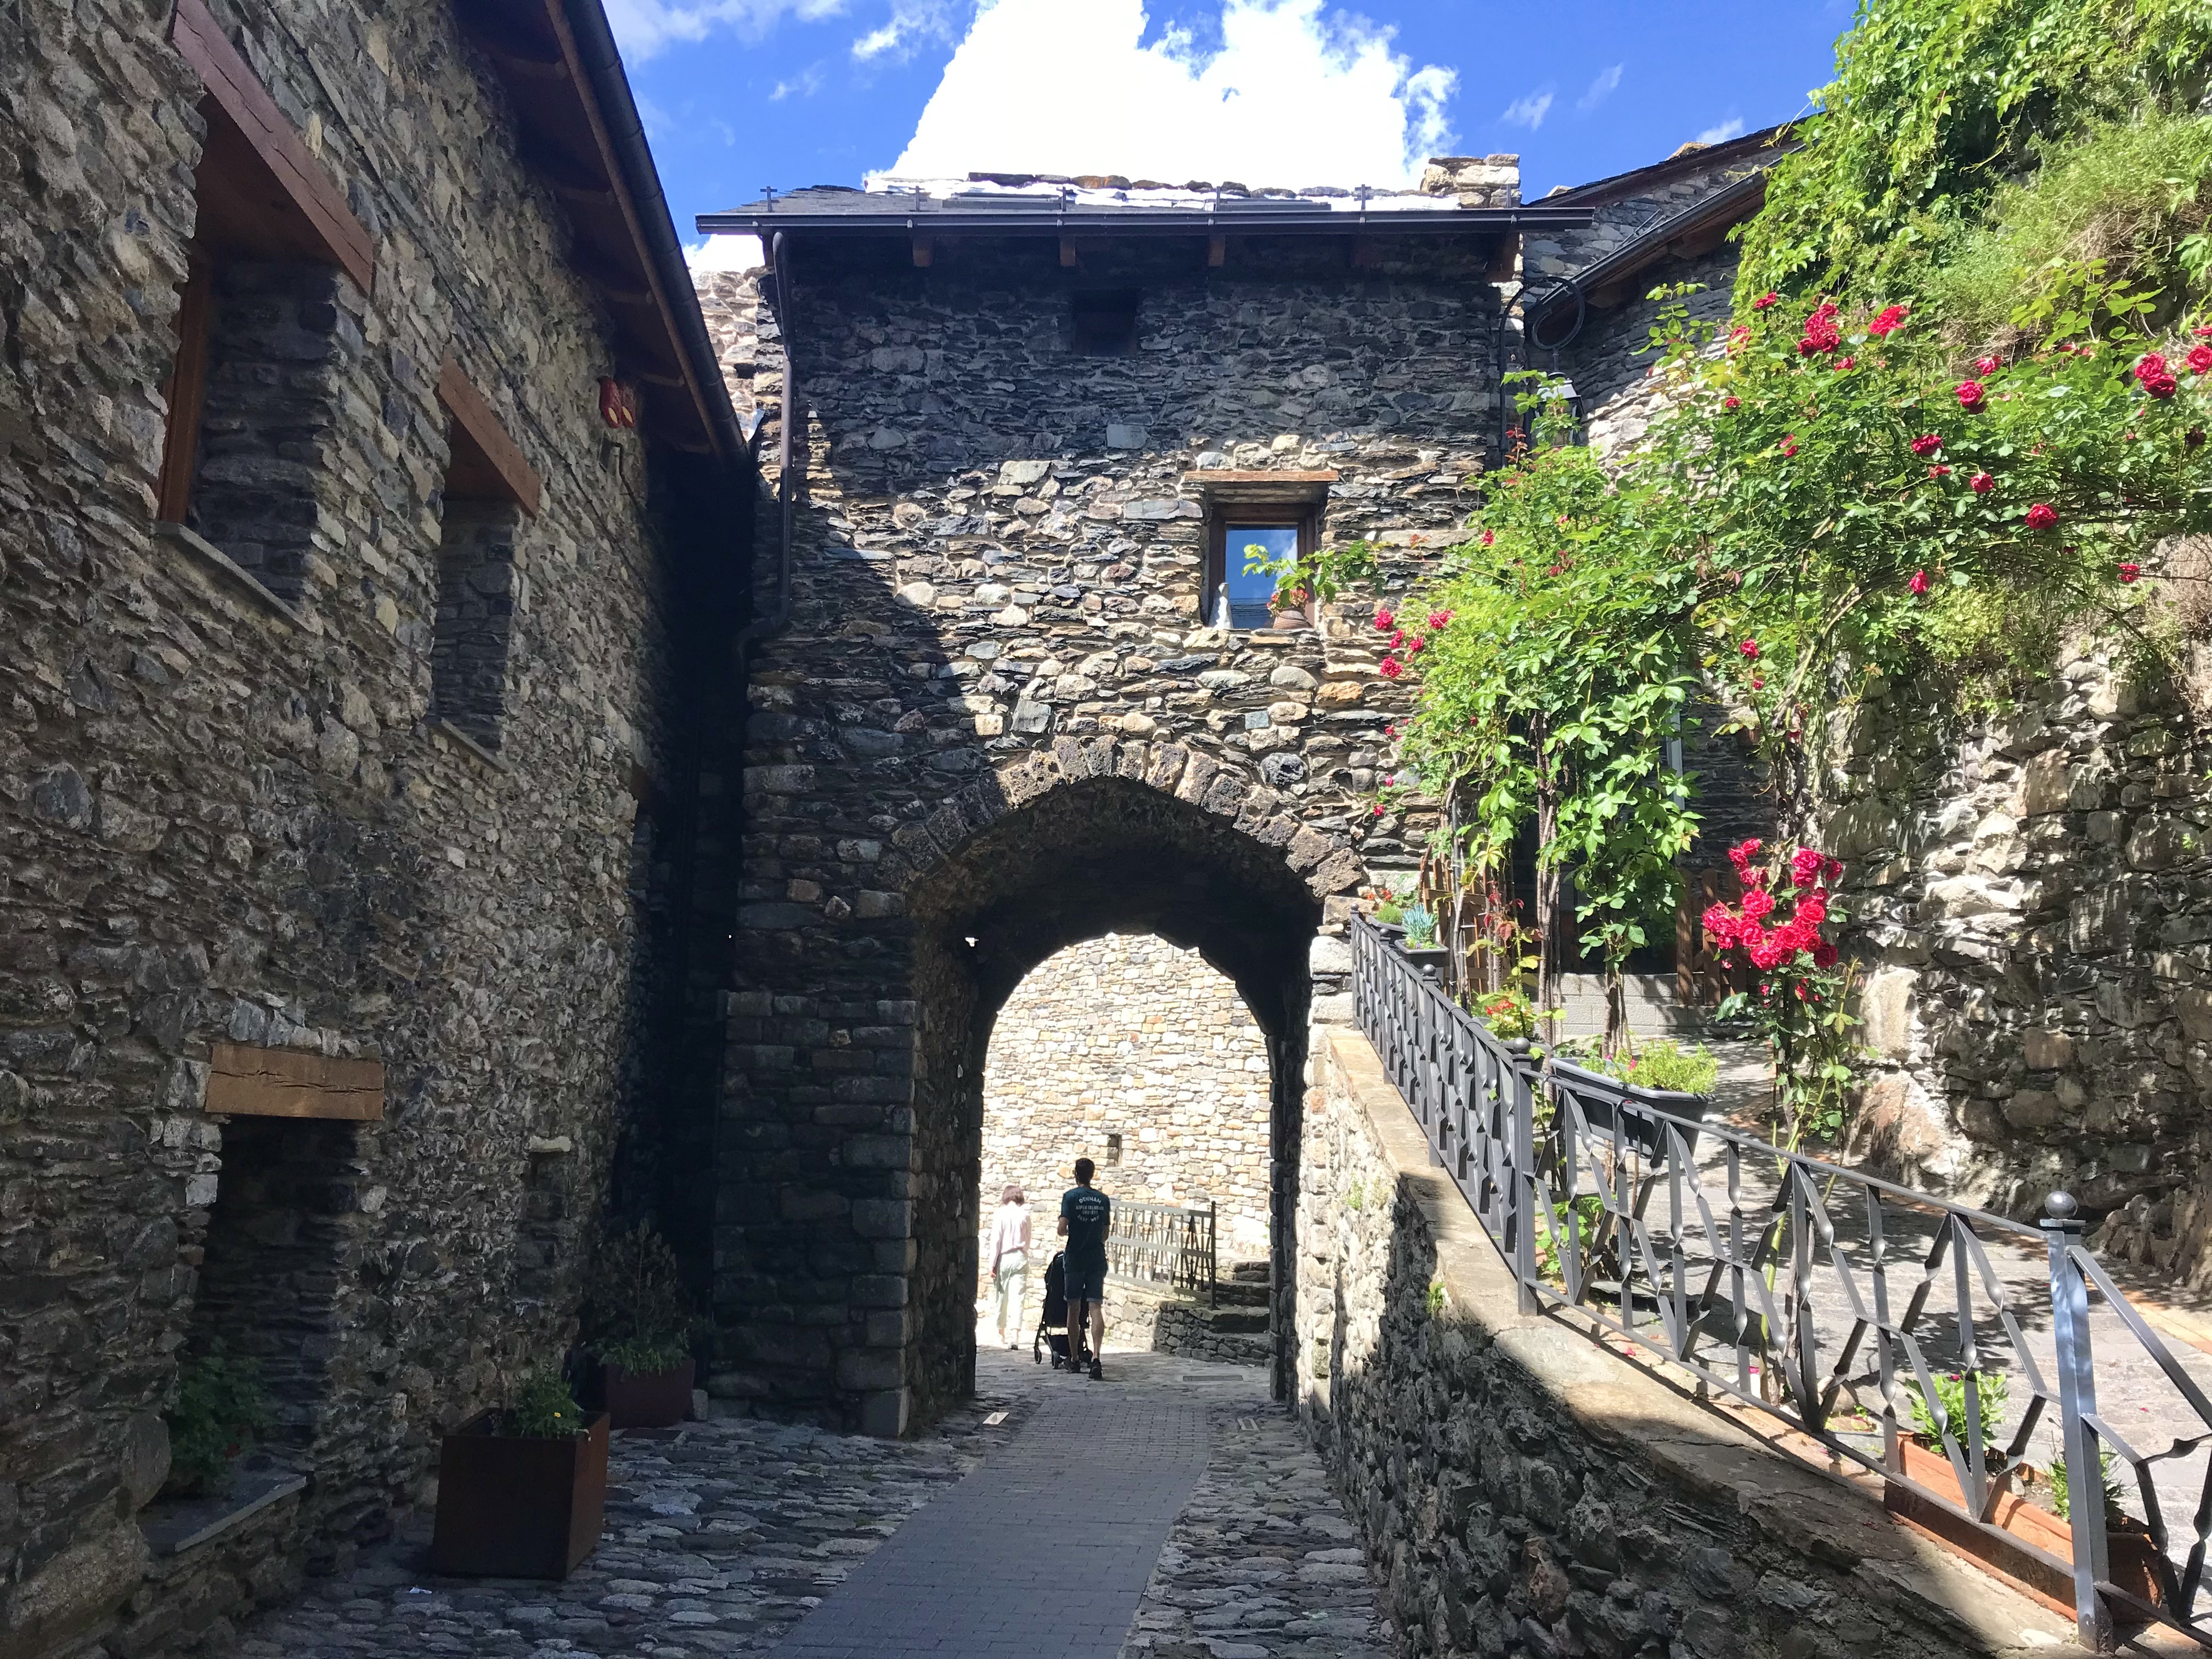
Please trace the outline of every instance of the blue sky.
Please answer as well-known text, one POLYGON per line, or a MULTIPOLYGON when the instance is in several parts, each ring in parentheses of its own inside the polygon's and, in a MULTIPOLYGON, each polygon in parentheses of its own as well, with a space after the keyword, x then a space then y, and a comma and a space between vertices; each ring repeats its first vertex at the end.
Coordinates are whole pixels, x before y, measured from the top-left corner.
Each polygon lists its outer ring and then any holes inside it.
POLYGON ((1834 40, 1850 22, 1850 0, 1578 0, 1554 5, 1495 0, 1386 0, 1358 13, 1307 0, 606 0, 681 234, 691 240, 691 216, 757 198, 763 187, 860 183, 870 172, 1094 171, 1264 185, 1407 185, 1422 154, 1520 153, 1526 197, 1659 160, 1688 138, 1726 136, 1798 114, 1832 69, 1834 40))

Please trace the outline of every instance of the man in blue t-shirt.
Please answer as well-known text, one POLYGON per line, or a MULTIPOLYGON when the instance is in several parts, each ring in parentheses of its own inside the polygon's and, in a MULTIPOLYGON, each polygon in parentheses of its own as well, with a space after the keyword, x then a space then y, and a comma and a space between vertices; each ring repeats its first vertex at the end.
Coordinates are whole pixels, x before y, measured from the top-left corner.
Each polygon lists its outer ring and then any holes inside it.
POLYGON ((1074 1163, 1075 1186, 1062 1195, 1057 1232, 1065 1239, 1064 1267, 1071 1368, 1087 1309, 1091 1324, 1091 1379, 1103 1380, 1102 1352, 1104 1327, 1103 1287, 1107 1267, 1106 1242, 1110 1216, 1110 1200, 1091 1185, 1096 1170, 1092 1160, 1084 1157, 1074 1163))

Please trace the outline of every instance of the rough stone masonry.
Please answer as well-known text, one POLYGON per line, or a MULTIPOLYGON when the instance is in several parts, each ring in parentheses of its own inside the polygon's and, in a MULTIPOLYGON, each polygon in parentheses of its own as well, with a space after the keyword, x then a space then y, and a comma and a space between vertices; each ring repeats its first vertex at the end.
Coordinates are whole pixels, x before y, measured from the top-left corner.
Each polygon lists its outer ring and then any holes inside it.
MULTIPOLYGON (((638 918, 672 845, 660 801, 690 792, 674 702, 683 623, 714 597, 685 573, 694 505, 684 495, 729 413, 664 313, 619 313, 579 273, 594 237, 607 283, 681 283, 525 167, 501 64, 559 59, 569 106, 536 95, 533 132, 599 96, 562 13, 492 9, 505 58, 465 34, 449 5, 93 1, 0 15, 0 1655, 157 1654, 219 1638, 243 1607, 337 1565, 420 1492, 441 1432, 561 1355, 624 1111, 657 1085, 626 1059, 655 983, 638 918), (160 1525, 178 1370, 216 1344, 263 1365, 286 1493, 242 1528, 183 1553, 160 1525), (504 491, 503 527, 476 538, 468 605, 441 589, 441 540, 504 491), (649 367, 684 392, 648 386, 637 430, 602 418, 599 383, 649 367), (440 699, 450 618, 474 609, 467 697, 440 699)), ((640 184, 606 155, 580 151, 563 181, 611 200, 640 184)), ((746 492, 721 517, 720 558, 742 560, 746 492)))
MULTIPOLYGON (((1305 520, 1313 545, 1374 544, 1391 592, 1460 532, 1492 444, 1502 266, 1496 245, 1455 234, 1264 234, 1258 215, 1324 215, 1344 192, 1244 198, 1251 233, 1210 236, 1187 214, 1169 236, 907 235, 910 196, 818 190, 705 222, 781 240, 775 272, 702 276, 702 297, 726 370, 763 411, 789 398, 796 416, 791 624, 753 660, 745 772, 746 842, 718 1171, 716 1395, 818 1410, 884 1433, 939 1413, 970 1385, 984 1048, 997 1006, 1036 962, 1098 933, 1152 931, 1203 952, 1235 982, 1270 1045, 1273 1254, 1285 1272, 1306 1021, 1344 992, 1343 915, 1371 868, 1413 865, 1429 828, 1372 807, 1404 696, 1378 675, 1372 597, 1322 610, 1316 627, 1218 627, 1222 538, 1242 520, 1305 520)), ((1475 227, 1518 198, 1511 157, 1438 167, 1431 193, 1401 203, 1475 227)), ((1038 184, 1173 219, 1142 184, 995 179, 1018 211, 1038 184)), ((923 188, 958 210, 961 185, 923 188)))

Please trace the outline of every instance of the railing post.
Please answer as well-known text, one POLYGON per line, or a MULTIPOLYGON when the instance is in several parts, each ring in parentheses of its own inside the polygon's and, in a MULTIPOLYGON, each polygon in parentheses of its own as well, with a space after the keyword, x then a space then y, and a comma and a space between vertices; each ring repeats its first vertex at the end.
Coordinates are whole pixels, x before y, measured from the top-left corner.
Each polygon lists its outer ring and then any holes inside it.
POLYGON ((1209 1307, 1218 1307, 1218 1201, 1209 1199, 1207 1209, 1207 1235, 1209 1272, 1209 1307))
POLYGON ((2046 1198, 2041 1226, 2047 1246, 2064 1452, 2070 1497, 2074 1595, 2079 1641, 2093 1652, 2113 1651, 2116 1643, 2110 1613, 2095 1587, 2108 1576, 2103 1469, 2099 1441, 2087 1419, 2096 1410, 2094 1367, 2087 1319, 2086 1281, 2071 1254, 2087 1233, 2075 1199, 2064 1191, 2054 1191, 2046 1198))
POLYGON ((1538 1207, 1534 1200, 1535 1162, 1533 1146, 1533 1079, 1516 1065, 1510 1067, 1512 1141, 1509 1154, 1510 1177, 1507 1220, 1517 1286, 1517 1307, 1523 1315, 1539 1312, 1541 1305, 1534 1289, 1537 1276, 1534 1227, 1538 1207))

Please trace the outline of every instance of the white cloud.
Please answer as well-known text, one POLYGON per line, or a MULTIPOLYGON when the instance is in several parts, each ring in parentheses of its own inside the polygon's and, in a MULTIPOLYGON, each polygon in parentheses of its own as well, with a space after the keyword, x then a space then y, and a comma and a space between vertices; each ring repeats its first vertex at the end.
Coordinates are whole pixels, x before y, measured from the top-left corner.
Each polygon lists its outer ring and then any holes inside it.
POLYGON ((1504 111, 1499 118, 1505 125, 1525 125, 1533 131, 1540 128, 1554 100, 1554 93, 1547 88, 1520 97, 1504 111))
POLYGON ((895 61, 904 60, 921 40, 951 40, 951 25, 945 0, 894 0, 891 17, 883 25, 854 40, 851 50, 854 59, 865 63, 888 55, 895 61))
POLYGON ((1181 182, 1194 178, 1290 186, 1321 184, 1401 186, 1417 179, 1423 158, 1450 144, 1446 105, 1456 85, 1456 72, 1434 65, 1419 68, 1389 48, 1393 32, 1342 15, 1324 18, 1322 0, 1223 0, 1220 51, 1204 54, 1188 29, 1174 27, 1148 48, 1143 0, 986 0, 890 174, 907 178, 959 176, 971 170, 1119 174, 1181 182))
POLYGON ((792 96, 811 96, 820 89, 823 81, 821 64, 817 64, 809 66, 794 77, 778 81, 769 94, 770 101, 779 101, 792 96))
POLYGON ((787 14, 802 21, 814 21, 842 14, 847 0, 696 0, 696 4, 668 0, 605 0, 605 13, 626 62, 642 63, 676 42, 697 42, 719 27, 730 27, 753 38, 764 33, 787 14))
POLYGON ((1745 123, 1741 117, 1732 117, 1721 124, 1707 129, 1697 134, 1694 142, 1707 145, 1721 143, 1741 135, 1745 130, 1745 123))
POLYGON ((684 246, 688 267, 694 271, 740 271, 759 267, 766 262, 761 238, 753 235, 722 234, 708 236, 697 243, 684 246))
POLYGON ((1625 64, 1616 64, 1601 71, 1577 103, 1577 111, 1587 112, 1594 109, 1617 88, 1623 76, 1625 64))

